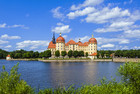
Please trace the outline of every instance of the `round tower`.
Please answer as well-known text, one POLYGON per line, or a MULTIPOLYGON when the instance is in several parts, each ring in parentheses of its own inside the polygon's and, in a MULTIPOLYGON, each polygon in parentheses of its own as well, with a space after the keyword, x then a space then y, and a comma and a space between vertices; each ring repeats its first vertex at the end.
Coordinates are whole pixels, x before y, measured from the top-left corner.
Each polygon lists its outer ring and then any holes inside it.
POLYGON ((59 36, 56 40, 56 50, 59 50, 60 52, 61 55, 61 51, 65 51, 65 39, 61 36, 61 32, 59 36))
POLYGON ((92 38, 90 38, 88 43, 89 43, 88 47, 89 49, 88 53, 90 54, 88 55, 95 53, 97 53, 97 41, 94 37, 92 33, 92 38))

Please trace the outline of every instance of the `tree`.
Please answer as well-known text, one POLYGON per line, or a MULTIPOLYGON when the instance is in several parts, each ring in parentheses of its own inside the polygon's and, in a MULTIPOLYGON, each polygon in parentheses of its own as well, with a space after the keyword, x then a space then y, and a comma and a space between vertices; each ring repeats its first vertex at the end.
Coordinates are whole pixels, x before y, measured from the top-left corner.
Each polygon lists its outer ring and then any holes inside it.
POLYGON ((66 55, 67 54, 66 51, 62 51, 61 54, 63 57, 63 59, 66 55))
POLYGON ((22 54, 20 53, 16 53, 14 57, 17 58, 22 58, 22 54))
POLYGON ((43 52, 41 52, 40 54, 39 52, 39 57, 42 58, 43 56, 43 52))
POLYGON ((30 87, 32 86, 27 85, 27 82, 23 81, 25 80, 20 79, 20 74, 18 74, 18 65, 20 64, 18 64, 13 67, 12 68, 10 72, 5 71, 5 67, 4 65, 2 69, 4 70, 0 73, 0 94, 33 94, 34 92, 32 88, 30 87))
POLYGON ((73 56, 73 51, 71 49, 68 53, 69 58, 73 56))
POLYGON ((51 50, 48 50, 43 52, 44 56, 44 57, 48 58, 51 57, 51 50))
POLYGON ((122 79, 126 85, 130 85, 133 89, 134 90, 136 90, 136 93, 133 94, 139 94, 140 92, 140 88, 139 90, 140 86, 140 63, 135 63, 131 62, 129 63, 125 63, 123 66, 122 64, 118 70, 119 74, 120 73, 122 77, 122 79))
POLYGON ((35 52, 34 53, 34 57, 37 58, 39 57, 39 52, 37 51, 35 52))
POLYGON ((55 56, 58 57, 60 56, 60 53, 58 49, 56 52, 55 50, 55 56))
POLYGON ((79 56, 80 57, 84 56, 84 51, 80 51, 78 52, 79 56))
POLYGON ((14 57, 14 53, 12 52, 11 51, 10 55, 13 59, 14 57))
POLYGON ((73 54, 73 55, 75 58, 78 57, 79 54, 78 51, 74 51, 73 54))
POLYGON ((86 52, 86 59, 88 56, 88 52, 86 52))

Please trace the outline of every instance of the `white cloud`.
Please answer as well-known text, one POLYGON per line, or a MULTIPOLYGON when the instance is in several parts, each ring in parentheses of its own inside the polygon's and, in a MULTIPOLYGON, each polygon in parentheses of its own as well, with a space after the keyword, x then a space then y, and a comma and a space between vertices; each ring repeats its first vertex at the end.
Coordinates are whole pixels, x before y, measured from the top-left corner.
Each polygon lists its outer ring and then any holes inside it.
POLYGON ((4 24, 0 24, 0 28, 5 28, 6 27, 6 23, 2 23, 4 24))
POLYGON ((0 44, 5 44, 10 42, 6 41, 0 40, 0 44))
POLYGON ((62 38, 63 36, 66 40, 67 36, 68 35, 63 35, 62 38))
POLYGON ((101 4, 104 0, 86 0, 82 3, 84 4, 79 4, 78 6, 74 5, 71 6, 71 10, 75 10, 85 7, 89 6, 93 6, 101 4))
POLYGON ((135 46, 131 49, 140 49, 140 46, 135 46))
POLYGON ((11 48, 12 46, 11 45, 7 45, 7 46, 4 47, 6 48, 11 48))
POLYGON ((131 42, 127 39, 123 38, 107 38, 97 37, 99 38, 95 38, 97 39, 97 42, 100 46, 100 44, 109 43, 115 43, 116 42, 120 44, 127 44, 131 42))
POLYGON ((95 11, 97 10, 93 7, 86 7, 85 9, 81 10, 77 10, 73 12, 71 12, 68 14, 66 15, 70 18, 68 19, 74 19, 75 17, 82 16, 86 15, 95 11))
POLYGON ((85 18, 86 22, 97 23, 104 23, 108 22, 113 19, 116 18, 118 18, 130 16, 130 14, 129 10, 125 9, 127 10, 122 10, 121 8, 117 7, 110 9, 107 7, 106 7, 101 10, 97 10, 99 11, 90 14, 85 18))
POLYGON ((22 42, 16 43, 17 47, 15 48, 22 49, 27 47, 31 50, 37 49, 39 47, 47 47, 49 43, 48 41, 41 41, 37 40, 37 41, 26 40, 22 42))
MULTIPOLYGON (((103 44, 118 43, 119 44, 127 44, 131 42, 127 39, 123 38, 118 37, 120 38, 109 38, 97 37, 96 39, 98 44, 100 45, 103 44)), ((92 37, 86 36, 82 37, 79 37, 75 38, 75 41, 79 41, 79 39, 83 42, 90 41, 88 40, 92 37)))
POLYGON ((0 23, 0 28, 20 28, 25 29, 29 29, 29 27, 27 27, 24 25, 16 25, 18 24, 12 25, 10 26, 5 23, 1 24, 0 23))
POLYGON ((102 45, 101 48, 107 48, 110 47, 108 48, 112 47, 110 48, 114 47, 114 44, 104 44, 106 45, 102 45))
POLYGON ((134 1, 132 0, 128 0, 130 1, 125 1, 124 4, 130 4, 134 1))
POLYGON ((112 27, 117 28, 130 26, 134 24, 134 22, 128 22, 122 21, 120 22, 114 22, 109 26, 112 27))
POLYGON ((122 36, 121 34, 121 37, 132 38, 140 38, 140 30, 128 30, 124 32, 122 36))
POLYGON ((71 29, 69 25, 64 25, 62 24, 60 25, 56 24, 58 25, 54 28, 52 28, 52 32, 59 33, 68 33, 72 30, 71 29))
POLYGON ((3 39, 21 39, 21 37, 19 36, 9 36, 6 34, 2 35, 0 38, 3 39))
POLYGON ((90 41, 88 40, 92 37, 86 36, 82 37, 74 38, 76 39, 74 40, 78 42, 80 38, 81 42, 83 42, 90 41))
POLYGON ((57 23, 58 27, 60 24, 60 26, 65 24, 62 23, 61 22, 57 23))
POLYGON ((60 18, 58 19, 64 20, 64 18, 65 18, 63 13, 60 12, 61 7, 58 7, 54 9, 53 8, 51 12, 53 13, 53 17, 56 18, 60 18))

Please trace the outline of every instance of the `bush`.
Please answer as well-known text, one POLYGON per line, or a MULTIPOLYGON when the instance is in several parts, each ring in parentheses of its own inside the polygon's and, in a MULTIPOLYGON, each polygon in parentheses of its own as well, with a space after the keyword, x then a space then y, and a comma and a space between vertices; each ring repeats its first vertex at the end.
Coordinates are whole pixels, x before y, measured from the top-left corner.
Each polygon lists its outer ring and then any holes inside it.
POLYGON ((20 80, 20 74, 18 74, 17 70, 18 72, 18 64, 16 65, 11 69, 10 73, 9 73, 5 71, 5 67, 3 65, 3 70, 0 74, 0 94, 33 94, 34 93, 32 88, 28 85, 27 84, 24 80, 20 80))

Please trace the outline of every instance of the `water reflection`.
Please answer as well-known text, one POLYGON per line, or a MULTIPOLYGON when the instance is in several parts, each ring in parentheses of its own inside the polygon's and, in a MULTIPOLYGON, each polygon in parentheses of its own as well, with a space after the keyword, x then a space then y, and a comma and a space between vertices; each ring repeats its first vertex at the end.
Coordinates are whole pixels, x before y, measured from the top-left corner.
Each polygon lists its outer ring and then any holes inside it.
MULTIPOLYGON (((11 67, 17 63, 17 62, 21 63, 19 65, 19 71, 21 74, 21 78, 25 80, 30 85, 33 87, 38 88, 42 88, 40 89, 47 88, 55 88, 61 86, 61 87, 66 86, 72 85, 73 83, 77 87, 81 86, 83 84, 95 84, 99 83, 99 79, 103 78, 105 76, 110 80, 112 75, 115 79, 116 75, 115 74, 117 70, 117 66, 118 67, 124 63, 105 62, 51 62, 53 63, 48 62, 48 63, 36 61, 12 61, 0 60, 0 68, 2 68, 2 65, 5 65, 7 70, 10 71, 11 67)), ((119 76, 118 78, 117 76, 117 80, 120 80, 119 76)))

